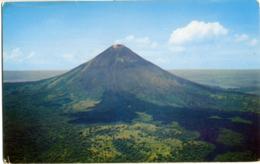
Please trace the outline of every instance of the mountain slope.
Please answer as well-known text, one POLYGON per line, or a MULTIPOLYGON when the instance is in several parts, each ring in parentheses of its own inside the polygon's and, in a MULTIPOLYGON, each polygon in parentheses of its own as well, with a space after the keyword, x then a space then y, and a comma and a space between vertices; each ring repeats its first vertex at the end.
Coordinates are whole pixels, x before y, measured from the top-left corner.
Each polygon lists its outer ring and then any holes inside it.
POLYGON ((67 103, 77 103, 78 101, 89 100, 97 102, 101 100, 104 93, 107 92, 113 92, 117 93, 124 92, 131 94, 142 100, 161 105, 168 105, 178 107, 212 108, 222 110, 240 110, 255 111, 259 105, 259 97, 255 96, 232 92, 227 91, 198 84, 184 79, 174 75, 147 61, 123 45, 113 45, 88 62, 84 63, 68 72, 62 75, 52 78, 33 83, 30 88, 40 89, 48 93, 47 99, 55 101, 65 98, 67 103))

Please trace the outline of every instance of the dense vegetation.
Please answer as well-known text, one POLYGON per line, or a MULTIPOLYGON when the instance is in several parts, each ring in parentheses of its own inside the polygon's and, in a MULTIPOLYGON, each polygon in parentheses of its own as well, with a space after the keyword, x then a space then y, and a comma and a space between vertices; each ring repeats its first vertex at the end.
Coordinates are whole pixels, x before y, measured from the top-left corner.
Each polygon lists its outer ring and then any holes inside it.
POLYGON ((243 161, 251 161, 254 157, 254 155, 249 151, 244 151, 242 152, 229 152, 219 155, 215 158, 215 161, 227 162, 228 161, 236 162, 243 161))
POLYGON ((63 101, 51 101, 47 105, 43 100, 44 94, 35 93, 26 91, 19 95, 16 91, 23 85, 12 84, 10 89, 7 84, 4 99, 4 157, 9 158, 11 162, 109 162, 174 161, 208 161, 215 160, 219 161, 248 160, 256 160, 259 155, 257 145, 259 136, 255 132, 258 128, 257 120, 260 119, 255 114, 235 112, 224 112, 212 110, 175 108, 158 106, 141 101, 128 95, 116 95, 109 93, 99 102, 88 101, 88 103, 79 101, 79 105, 73 102, 65 108, 63 104, 69 102, 63 101), (246 123, 240 120, 250 120, 251 124, 246 123), (119 113, 120 117, 116 117, 113 112, 119 113), (236 158, 232 155, 238 153, 236 158), (69 106, 74 110, 68 110, 69 106), (245 154, 243 158, 239 154, 245 154))
POLYGON ((217 138, 217 142, 227 145, 235 146, 238 145, 243 144, 243 135, 241 134, 228 129, 222 128, 221 130, 220 128, 219 134, 217 138))

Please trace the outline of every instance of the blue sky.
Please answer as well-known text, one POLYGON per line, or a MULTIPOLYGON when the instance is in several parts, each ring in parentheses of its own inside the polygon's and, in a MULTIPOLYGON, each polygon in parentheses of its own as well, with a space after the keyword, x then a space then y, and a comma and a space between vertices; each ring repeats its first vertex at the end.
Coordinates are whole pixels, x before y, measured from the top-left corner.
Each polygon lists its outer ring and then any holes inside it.
POLYGON ((259 6, 256 0, 173 0, 171 1, 137 1, 107 2, 58 2, 32 3, 27 2, 5 3, 3 10, 3 38, 4 70, 43 70, 70 69, 93 58, 105 49, 115 43, 122 43, 146 59, 165 69, 260 69, 259 6))

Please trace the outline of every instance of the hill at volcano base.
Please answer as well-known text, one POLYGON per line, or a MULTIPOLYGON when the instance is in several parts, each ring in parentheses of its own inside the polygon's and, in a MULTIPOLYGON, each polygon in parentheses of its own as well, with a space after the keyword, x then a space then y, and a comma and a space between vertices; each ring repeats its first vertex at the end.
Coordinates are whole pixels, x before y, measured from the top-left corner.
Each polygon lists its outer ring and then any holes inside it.
POLYGON ((4 156, 15 162, 133 162, 156 161, 211 161, 215 159, 227 161, 235 160, 255 160, 260 156, 257 147, 259 140, 258 127, 260 99, 258 96, 226 91, 227 90, 197 84, 174 75, 147 61, 123 45, 113 45, 91 60, 62 75, 41 81, 24 83, 4 83, 4 156), (235 145, 225 145, 227 137, 240 136, 235 145), (247 124, 231 122, 235 119, 244 120, 247 124), (231 152, 241 158, 232 159, 228 154, 231 152))

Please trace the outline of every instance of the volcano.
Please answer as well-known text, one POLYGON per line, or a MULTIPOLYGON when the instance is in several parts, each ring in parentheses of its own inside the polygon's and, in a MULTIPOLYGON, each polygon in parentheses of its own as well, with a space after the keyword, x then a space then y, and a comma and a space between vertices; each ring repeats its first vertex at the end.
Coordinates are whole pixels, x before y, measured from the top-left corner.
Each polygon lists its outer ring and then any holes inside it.
POLYGON ((55 101, 58 99, 65 98, 69 101, 76 98, 76 101, 84 100, 86 99, 96 101, 101 101, 104 93, 111 92, 120 94, 121 93, 128 93, 141 100, 160 105, 166 105, 180 107, 212 108, 222 110, 244 110, 253 111, 258 102, 253 99, 249 99, 244 94, 228 92, 224 90, 198 84, 174 75, 166 71, 152 63, 144 59, 125 46, 120 44, 117 44, 110 47, 91 60, 83 64, 62 75, 35 83, 44 91, 48 91, 50 97, 55 101), (231 101, 232 99, 238 100, 240 101, 231 101))
POLYGON ((149 161, 153 162, 188 161, 210 161, 214 160, 221 161, 243 160, 247 161, 259 159, 259 112, 260 100, 259 96, 240 93, 198 84, 172 74, 144 59, 128 48, 119 43, 108 48, 91 60, 61 75, 47 79, 33 82, 4 83, 3 94, 4 157, 12 162, 22 163, 81 162, 142 162, 149 161))

